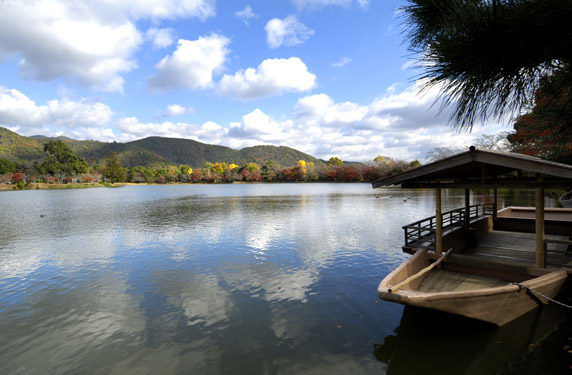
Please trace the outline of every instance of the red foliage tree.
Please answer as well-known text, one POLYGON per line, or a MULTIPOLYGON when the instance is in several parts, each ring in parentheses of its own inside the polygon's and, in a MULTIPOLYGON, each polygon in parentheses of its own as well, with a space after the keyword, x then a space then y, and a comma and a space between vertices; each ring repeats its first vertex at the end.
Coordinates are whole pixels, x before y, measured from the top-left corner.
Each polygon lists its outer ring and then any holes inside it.
POLYGON ((343 174, 342 178, 344 182, 349 182, 360 181, 361 179, 361 175, 359 171, 356 167, 350 166, 344 166, 342 167, 343 171, 343 174))
POLYGON ((24 179, 24 176, 23 172, 16 172, 12 174, 11 178, 14 183, 18 183, 20 181, 24 179))
POLYGON ((544 79, 535 94, 535 105, 530 113, 519 116, 514 124, 515 133, 511 134, 507 137, 513 151, 554 161, 572 164, 572 90, 569 77, 563 77, 559 73, 544 79))

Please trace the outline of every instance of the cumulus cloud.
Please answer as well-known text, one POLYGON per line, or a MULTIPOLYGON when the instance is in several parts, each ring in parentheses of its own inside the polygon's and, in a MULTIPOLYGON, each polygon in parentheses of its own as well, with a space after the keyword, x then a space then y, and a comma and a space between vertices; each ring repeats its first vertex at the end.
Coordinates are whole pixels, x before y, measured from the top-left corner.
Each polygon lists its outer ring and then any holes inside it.
POLYGON ((219 83, 219 90, 222 94, 244 99, 252 99, 285 92, 303 92, 312 89, 316 83, 316 76, 308 71, 307 66, 298 57, 292 57, 288 59, 268 59, 263 61, 256 69, 250 68, 238 72, 233 75, 224 75, 219 83))
POLYGON ((196 18, 203 20, 215 16, 216 12, 216 0, 124 0, 112 1, 100 0, 95 2, 92 9, 104 17, 114 17, 114 13, 120 16, 127 15, 136 19, 149 18, 154 20, 163 19, 192 18, 196 18))
POLYGON ((156 28, 149 28, 145 34, 145 39, 150 41, 155 49, 165 48, 173 44, 174 40, 175 31, 170 28, 164 28, 160 29, 156 28))
MULTIPOLYGON (((42 134, 50 136, 66 135, 78 139, 95 139, 105 141, 129 141, 150 136, 160 136, 193 139, 203 143, 223 145, 238 149, 249 146, 264 144, 291 147, 322 159, 334 156, 353 161, 370 161, 378 155, 407 160, 424 159, 428 151, 436 147, 468 147, 479 134, 491 134, 503 129, 495 124, 475 126, 472 133, 457 133, 447 125, 449 114, 433 107, 433 103, 439 92, 438 88, 429 90, 423 95, 417 94, 422 82, 406 87, 392 86, 387 92, 368 103, 338 101, 324 93, 300 97, 289 112, 275 118, 259 107, 228 124, 218 125, 214 116, 201 124, 195 124, 162 120, 154 122, 141 121, 135 117, 125 117, 113 122, 113 113, 109 107, 102 103, 85 99, 75 100, 66 99, 50 100, 41 106, 18 90, 0 87, 0 126, 5 126, 24 135, 42 134)), ((177 116, 192 112, 192 108, 171 103, 164 111, 163 116, 177 116)))
POLYGON ((246 6, 243 10, 235 12, 235 17, 236 17, 241 20, 248 26, 249 26, 251 20, 259 18, 258 17, 258 15, 253 12, 251 7, 249 6, 251 5, 246 5, 246 6))
POLYGON ((243 116, 241 122, 232 123, 228 132, 228 136, 232 138, 236 138, 244 140, 254 140, 260 144, 260 142, 267 144, 275 142, 281 142, 288 138, 288 128, 292 125, 292 121, 286 121, 281 123, 274 120, 258 108, 250 113, 243 116))
POLYGON ((135 25, 137 20, 146 18, 156 20, 166 18, 193 17, 204 19, 214 15, 214 0, 145 1, 127 0, 110 2, 103 0, 87 2, 64 2, 52 0, 39 0, 32 3, 21 1, 5 3, 0 14, 0 56, 16 56, 19 60, 19 74, 24 79, 38 81, 49 81, 60 77, 83 86, 91 86, 105 91, 122 92, 124 83, 122 75, 138 67, 133 54, 145 39, 135 25))
POLYGON ((109 107, 103 103, 90 101, 86 99, 82 99, 78 101, 72 101, 67 99, 59 100, 49 100, 46 105, 38 105, 20 91, 14 89, 10 89, 0 86, 0 125, 16 127, 25 132, 26 127, 34 129, 47 125, 51 125, 60 126, 71 129, 79 127, 101 127, 107 125, 111 120, 113 113, 109 107))
POLYGON ((283 45, 288 46, 292 46, 300 44, 306 41, 314 32, 314 30, 310 29, 300 22, 298 20, 296 16, 291 15, 283 19, 275 18, 270 20, 265 27, 267 35, 267 42, 270 48, 277 48, 283 45))
POLYGON ((176 116, 180 116, 186 114, 193 114, 195 111, 193 107, 192 106, 186 107, 176 104, 171 104, 173 105, 168 105, 165 111, 164 110, 164 115, 170 117, 176 116))
POLYGON ((354 2, 358 4, 361 8, 366 8, 369 6, 370 0, 291 0, 297 7, 301 9, 305 8, 310 9, 317 9, 329 6, 342 6, 347 7, 351 6, 354 2))
POLYGON ((300 99, 292 112, 297 120, 302 120, 305 124, 314 126, 339 127, 355 125, 364 120, 368 112, 368 108, 351 102, 335 103, 333 99, 324 93, 318 95, 308 96, 300 99))
POLYGON ((159 123, 143 123, 134 117, 126 117, 118 120, 117 125, 118 129, 122 132, 125 138, 138 139, 153 136, 157 136, 194 139, 200 142, 212 144, 221 144, 226 134, 226 130, 219 125, 210 121, 203 124, 191 124, 179 122, 177 123, 167 121, 159 123))
POLYGON ((192 41, 180 39, 178 42, 177 48, 173 54, 164 57, 155 67, 157 71, 154 75, 149 78, 148 83, 152 89, 162 90, 166 90, 181 86, 193 89, 205 89, 213 86, 213 74, 221 69, 226 60, 226 57, 229 52, 227 47, 230 42, 228 38, 218 34, 212 34, 206 37, 201 37, 197 40, 192 41))

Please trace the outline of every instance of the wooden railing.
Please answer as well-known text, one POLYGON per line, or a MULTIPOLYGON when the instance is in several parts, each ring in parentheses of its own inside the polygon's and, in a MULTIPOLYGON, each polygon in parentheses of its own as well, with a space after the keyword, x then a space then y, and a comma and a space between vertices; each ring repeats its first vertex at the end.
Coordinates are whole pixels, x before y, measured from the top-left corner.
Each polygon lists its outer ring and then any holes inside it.
MULTIPOLYGON (((405 237, 405 246, 407 247, 416 242, 430 242, 431 244, 425 247, 430 249, 434 249, 436 230, 436 217, 433 216, 428 218, 403 226, 405 237)), ((442 213, 442 226, 444 230, 447 227, 463 225, 465 218, 465 207, 442 213)), ((469 208, 469 219, 479 217, 480 205, 471 205, 469 208)))
POLYGON ((494 203, 483 203, 482 206, 483 211, 483 215, 493 215, 494 213, 495 207, 494 203))

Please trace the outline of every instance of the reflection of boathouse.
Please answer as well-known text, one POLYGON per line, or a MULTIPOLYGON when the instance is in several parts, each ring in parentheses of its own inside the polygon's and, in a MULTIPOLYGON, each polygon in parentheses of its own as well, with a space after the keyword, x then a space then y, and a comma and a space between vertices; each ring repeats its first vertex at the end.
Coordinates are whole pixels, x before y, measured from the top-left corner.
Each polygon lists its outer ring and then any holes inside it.
POLYGON ((393 176, 373 182, 373 188, 398 184, 403 188, 434 188, 436 193, 436 215, 404 226, 404 251, 416 254, 383 280, 378 290, 379 298, 404 304, 431 308, 502 325, 536 307, 538 301, 547 301, 538 294, 533 298, 521 292, 522 288, 533 289, 551 298, 558 293, 568 273, 572 273, 572 209, 544 207, 544 189, 565 189, 572 186, 572 166, 554 163, 523 155, 477 150, 473 147, 469 151, 393 176), (536 207, 530 208, 512 207, 498 210, 497 188, 524 189, 536 189, 536 207), (445 189, 465 189, 465 207, 442 213, 441 190, 445 189), (492 189, 494 197, 493 204, 470 205, 470 189, 492 189), (437 267, 432 263, 437 260, 442 263, 437 267))

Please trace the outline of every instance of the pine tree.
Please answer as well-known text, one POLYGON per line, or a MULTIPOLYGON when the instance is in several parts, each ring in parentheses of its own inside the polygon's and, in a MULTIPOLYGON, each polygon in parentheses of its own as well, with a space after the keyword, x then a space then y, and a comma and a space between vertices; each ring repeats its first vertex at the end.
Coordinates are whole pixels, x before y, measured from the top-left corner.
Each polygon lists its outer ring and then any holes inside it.
POLYGON ((120 182, 125 179, 125 173, 121 165, 118 155, 114 151, 106 158, 104 167, 103 172, 104 177, 109 179, 113 183, 120 182))

